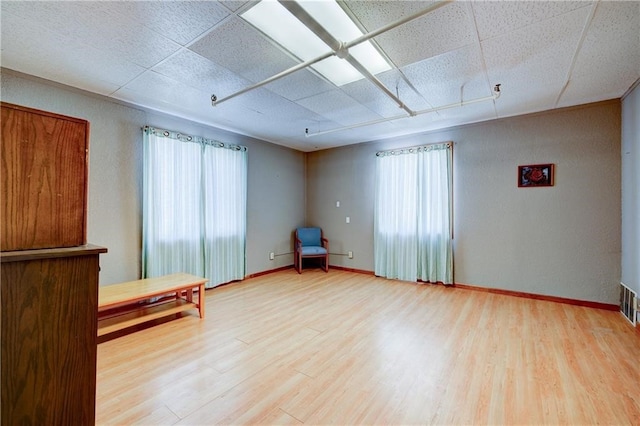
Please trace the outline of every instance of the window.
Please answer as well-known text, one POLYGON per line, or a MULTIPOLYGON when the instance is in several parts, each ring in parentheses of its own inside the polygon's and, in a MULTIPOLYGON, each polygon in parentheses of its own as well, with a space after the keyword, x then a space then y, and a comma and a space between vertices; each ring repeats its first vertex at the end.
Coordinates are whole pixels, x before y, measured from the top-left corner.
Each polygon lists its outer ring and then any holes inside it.
POLYGON ((245 268, 247 167, 247 148, 145 126, 143 135, 144 147, 143 207, 143 234, 142 277, 151 277, 180 272, 185 272, 209 278, 208 288, 230 281, 244 278, 245 268))
POLYGON ((453 283, 452 226, 452 143, 446 143, 377 153, 376 163, 375 211, 374 232, 374 263, 376 276, 412 281, 420 280, 430 282, 453 283))

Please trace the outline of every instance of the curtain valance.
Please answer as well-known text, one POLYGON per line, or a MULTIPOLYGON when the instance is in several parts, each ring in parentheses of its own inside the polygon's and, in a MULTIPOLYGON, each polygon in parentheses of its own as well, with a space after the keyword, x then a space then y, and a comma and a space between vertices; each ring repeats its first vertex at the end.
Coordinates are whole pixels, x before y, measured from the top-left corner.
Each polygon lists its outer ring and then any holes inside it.
POLYGON ((435 150, 439 150, 451 148, 453 146, 453 142, 446 142, 442 143, 438 143, 412 147, 403 148, 377 152, 375 156, 381 157, 397 155, 410 154, 423 152, 427 152, 435 150))
POLYGON ((248 151, 247 147, 241 145, 225 143, 219 141, 198 136, 188 135, 175 131, 157 128, 150 126, 145 126, 143 129, 145 133, 152 135, 178 140, 184 142, 192 142, 219 148, 225 148, 237 151, 248 151))

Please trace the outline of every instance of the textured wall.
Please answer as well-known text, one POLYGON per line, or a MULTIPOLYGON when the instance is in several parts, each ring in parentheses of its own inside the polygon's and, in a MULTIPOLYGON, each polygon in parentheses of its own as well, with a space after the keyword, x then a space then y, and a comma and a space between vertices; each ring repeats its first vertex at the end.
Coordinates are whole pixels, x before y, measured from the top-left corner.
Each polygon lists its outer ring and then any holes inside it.
POLYGON ((640 85, 637 85, 634 90, 625 97, 622 102, 622 278, 622 282, 640 294, 640 85))
MULTIPOLYGON (((2 70, 1 83, 3 101, 87 119, 91 122, 88 241, 108 247, 110 252, 102 257, 102 285, 136 278, 140 275, 141 183, 141 127, 148 124, 243 144, 249 147, 249 187, 247 252, 247 274, 252 274, 291 264, 291 232, 297 225, 322 225, 331 241, 331 264, 373 271, 373 182, 376 150, 454 140, 455 250, 456 282, 608 303, 617 302, 617 284, 620 280, 621 210, 620 102, 610 102, 454 128, 418 136, 382 141, 305 154, 184 120, 124 106, 99 97, 2 70), (517 164, 556 163, 556 186, 550 188, 517 189, 516 182, 517 164), (270 262, 268 252, 283 254, 270 262), (353 260, 342 255, 354 251, 353 260)), ((638 218, 637 178, 637 157, 625 157, 625 215, 638 218)), ((637 117, 637 91, 625 101, 625 116, 637 117)), ((637 239, 635 247, 625 251, 626 265, 637 268, 637 239)), ((632 151, 637 154, 637 133, 630 139, 632 151)), ((637 129, 637 119, 628 121, 637 129)))
POLYGON ((122 105, 98 96, 2 69, 1 81, 2 101, 86 119, 90 122, 90 151, 88 217, 88 241, 108 248, 109 252, 101 257, 100 284, 107 284, 139 278, 141 249, 142 127, 148 125, 167 128, 210 138, 244 145, 249 148, 248 209, 247 216, 247 275, 275 268, 283 264, 292 264, 292 256, 277 257, 275 261, 268 261, 269 251, 282 250, 290 243, 291 231, 304 220, 304 155, 296 151, 174 117, 122 105))
POLYGON ((620 168, 620 102, 612 101, 579 107, 470 125, 422 135, 364 144, 311 153, 307 157, 307 222, 323 226, 331 241, 332 252, 353 250, 354 259, 333 255, 332 264, 373 271, 373 208, 375 151, 445 141, 454 141, 454 231, 455 281, 459 283, 607 303, 617 303, 617 286, 620 276, 620 168), (556 186, 549 188, 518 188, 516 178, 518 164, 556 163, 556 186), (351 224, 345 224, 345 216, 350 216, 351 224), (334 206, 337 200, 341 200, 341 207, 334 206))
POLYGON ((367 143, 314 152, 307 154, 307 224, 322 227, 325 235, 329 240, 330 250, 330 264, 369 271, 373 270, 373 199, 376 148, 380 145, 367 143), (348 251, 353 251, 354 258, 350 260, 346 255, 348 251), (346 224, 346 217, 350 218, 350 223, 346 224), (339 200, 340 207, 335 206, 339 200))
POLYGON ((248 274, 265 271, 293 264, 293 232, 295 228, 304 224, 305 193, 304 176, 304 153, 279 146, 262 142, 251 145, 249 159, 248 212, 247 233, 248 243, 247 254, 248 274), (269 260, 269 252, 275 253, 274 261, 269 260))

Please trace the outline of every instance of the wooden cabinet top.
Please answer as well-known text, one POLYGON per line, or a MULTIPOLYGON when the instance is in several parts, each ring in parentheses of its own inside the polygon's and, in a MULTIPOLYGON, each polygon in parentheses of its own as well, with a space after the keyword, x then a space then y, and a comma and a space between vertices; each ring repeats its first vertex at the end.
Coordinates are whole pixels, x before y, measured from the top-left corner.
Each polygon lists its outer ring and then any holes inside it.
POLYGON ((83 256, 99 254, 107 252, 107 248, 91 244, 88 244, 80 246, 58 248, 10 251, 6 251, 0 252, 0 263, 31 260, 70 257, 83 256))

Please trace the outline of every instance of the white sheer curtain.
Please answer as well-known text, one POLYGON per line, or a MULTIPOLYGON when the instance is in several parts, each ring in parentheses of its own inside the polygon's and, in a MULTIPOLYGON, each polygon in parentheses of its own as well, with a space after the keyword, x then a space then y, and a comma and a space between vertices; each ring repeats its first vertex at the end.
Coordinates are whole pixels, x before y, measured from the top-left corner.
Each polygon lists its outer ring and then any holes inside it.
POLYGON ((374 266, 376 275, 399 280, 453 283, 452 222, 452 145, 448 143, 378 153, 376 163, 375 207, 374 236, 374 266))
POLYGON ((247 153, 246 148, 145 126, 143 134, 144 150, 143 193, 143 230, 142 277, 152 277, 178 272, 185 272, 209 278, 208 288, 222 283, 244 278, 245 266, 247 167, 247 153))
POLYGON ((204 253, 205 275, 213 283, 223 283, 244 278, 245 267, 246 212, 247 172, 247 150, 223 149, 204 145, 204 170, 203 177, 204 189, 204 212, 203 228, 205 237, 204 244, 204 253))

